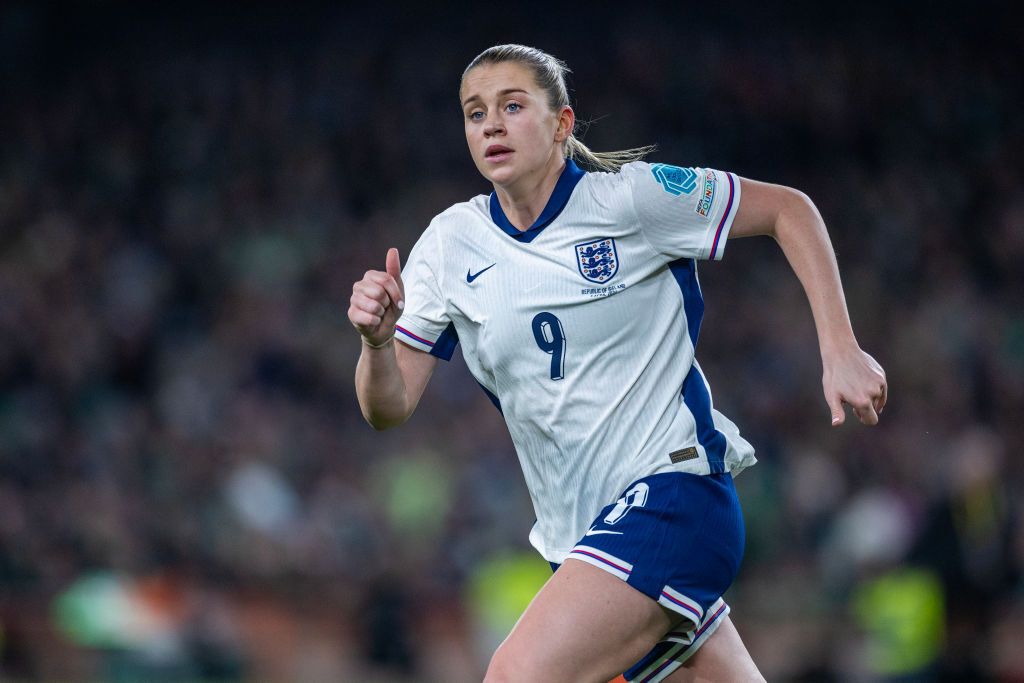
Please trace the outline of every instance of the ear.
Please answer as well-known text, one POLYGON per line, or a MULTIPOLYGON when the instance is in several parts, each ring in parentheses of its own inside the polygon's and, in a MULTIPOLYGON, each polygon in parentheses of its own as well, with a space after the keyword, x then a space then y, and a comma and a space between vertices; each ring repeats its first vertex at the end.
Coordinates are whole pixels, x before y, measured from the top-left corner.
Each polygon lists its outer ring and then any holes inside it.
POLYGON ((558 124, 556 129, 554 138, 557 143, 562 143, 573 133, 575 121, 575 115, 573 110, 569 105, 565 105, 558 114, 558 124))

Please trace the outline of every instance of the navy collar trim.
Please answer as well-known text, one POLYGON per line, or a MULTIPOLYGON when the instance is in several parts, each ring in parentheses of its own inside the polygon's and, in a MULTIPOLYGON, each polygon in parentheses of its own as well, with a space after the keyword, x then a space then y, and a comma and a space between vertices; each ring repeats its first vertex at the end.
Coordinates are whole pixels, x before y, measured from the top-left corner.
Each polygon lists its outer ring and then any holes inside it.
POLYGON ((526 243, 532 242, 547 226, 555 220, 565 207, 575 187, 585 174, 571 159, 566 159, 566 164, 546 205, 542 212, 531 227, 525 231, 521 231, 514 226, 505 215, 495 192, 491 192, 489 205, 491 217, 495 224, 510 236, 518 241, 526 243))

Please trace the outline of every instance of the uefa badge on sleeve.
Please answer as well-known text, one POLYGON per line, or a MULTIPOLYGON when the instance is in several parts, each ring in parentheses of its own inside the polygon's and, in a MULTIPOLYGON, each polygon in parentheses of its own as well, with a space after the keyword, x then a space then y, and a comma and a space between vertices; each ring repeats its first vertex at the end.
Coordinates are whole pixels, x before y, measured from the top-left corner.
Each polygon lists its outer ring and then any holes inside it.
POLYGON ((658 163, 650 167, 653 176, 666 192, 675 196, 690 195, 697 186, 698 175, 695 169, 658 163))
POLYGON ((601 284, 608 282, 616 275, 619 264, 615 244, 613 238, 605 238, 575 245, 576 256, 579 270, 583 277, 590 282, 601 284))

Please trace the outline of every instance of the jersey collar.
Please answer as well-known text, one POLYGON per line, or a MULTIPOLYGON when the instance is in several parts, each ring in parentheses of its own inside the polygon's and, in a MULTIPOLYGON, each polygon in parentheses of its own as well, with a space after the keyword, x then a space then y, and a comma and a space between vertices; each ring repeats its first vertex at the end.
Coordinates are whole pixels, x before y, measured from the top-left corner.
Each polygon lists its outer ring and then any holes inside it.
POLYGON ((566 159, 566 164, 546 205, 542 212, 531 227, 525 231, 520 231, 509 221, 501 207, 495 192, 491 192, 489 208, 492 221, 510 236, 518 241, 526 243, 532 242, 562 211, 570 198, 575 187, 585 174, 571 159, 566 159))

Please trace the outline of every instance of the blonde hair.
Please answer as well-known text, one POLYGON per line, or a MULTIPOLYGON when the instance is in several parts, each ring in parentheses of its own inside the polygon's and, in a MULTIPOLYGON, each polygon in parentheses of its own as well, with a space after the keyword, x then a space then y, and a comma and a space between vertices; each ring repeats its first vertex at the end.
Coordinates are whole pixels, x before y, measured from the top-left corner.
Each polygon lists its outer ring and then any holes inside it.
MULTIPOLYGON (((565 62, 539 49, 516 44, 507 44, 490 47, 472 60, 463 73, 460 88, 470 70, 483 65, 510 62, 520 64, 530 69, 538 86, 547 93, 549 107, 556 112, 570 103, 565 78, 570 71, 565 62)), ((563 151, 568 158, 581 162, 595 170, 618 172, 625 164, 642 159, 656 148, 652 145, 609 152, 593 152, 575 136, 574 132, 563 142, 563 151)))

